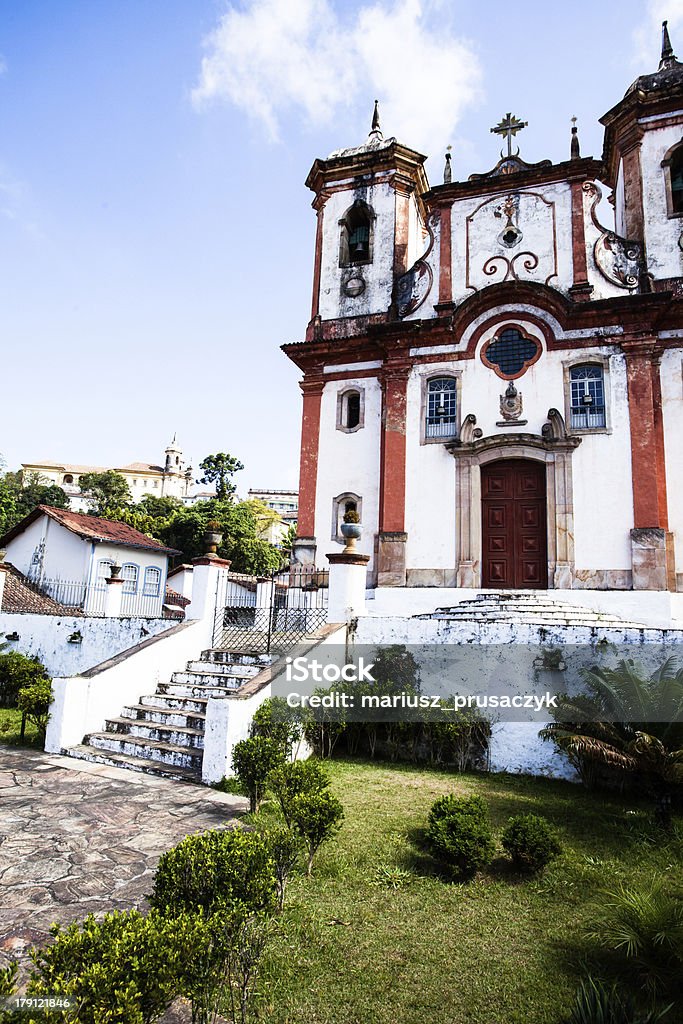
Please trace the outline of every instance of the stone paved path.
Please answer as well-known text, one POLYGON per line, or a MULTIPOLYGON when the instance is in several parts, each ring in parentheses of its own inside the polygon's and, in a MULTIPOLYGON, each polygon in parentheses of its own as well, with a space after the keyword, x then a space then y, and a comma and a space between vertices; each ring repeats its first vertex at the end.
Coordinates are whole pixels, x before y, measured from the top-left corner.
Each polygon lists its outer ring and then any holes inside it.
POLYGON ((32 751, 0 747, 0 967, 9 955, 18 958, 24 967, 27 948, 47 940, 52 922, 66 923, 83 918, 88 913, 143 906, 159 856, 189 833, 224 826, 248 806, 246 800, 200 786, 170 781, 117 768, 32 751))

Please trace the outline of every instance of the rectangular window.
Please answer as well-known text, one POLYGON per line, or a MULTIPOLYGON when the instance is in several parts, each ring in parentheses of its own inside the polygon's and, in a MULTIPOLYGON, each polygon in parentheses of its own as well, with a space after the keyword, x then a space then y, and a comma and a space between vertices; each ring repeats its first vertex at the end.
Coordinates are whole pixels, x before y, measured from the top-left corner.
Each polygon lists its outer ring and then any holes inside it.
POLYGON ((156 597, 159 594, 161 578, 161 571, 155 567, 147 567, 145 570, 143 588, 143 595, 156 597))
POLYGON ((110 570, 113 563, 111 560, 99 560, 97 567, 96 586, 103 589, 106 585, 105 581, 110 575, 110 570))
POLYGON ((438 378, 429 381, 427 393, 427 410, 425 436, 429 438, 447 438, 455 436, 457 428, 456 409, 456 382, 454 378, 438 378))
POLYGON ((570 372, 570 394, 571 428, 576 429, 598 429, 606 427, 605 389, 602 367, 597 365, 585 365, 572 368, 570 372))
POLYGON ((124 581, 123 586, 123 594, 135 594, 137 591, 138 578, 139 570, 137 565, 129 563, 122 566, 121 576, 124 581))

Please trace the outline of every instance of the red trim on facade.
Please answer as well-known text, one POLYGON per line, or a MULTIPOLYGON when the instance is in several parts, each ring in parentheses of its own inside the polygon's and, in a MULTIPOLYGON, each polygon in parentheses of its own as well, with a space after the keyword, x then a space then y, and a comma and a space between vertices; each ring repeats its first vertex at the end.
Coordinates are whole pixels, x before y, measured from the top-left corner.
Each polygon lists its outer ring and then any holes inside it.
POLYGON ((439 303, 452 303, 452 246, 451 233, 452 205, 440 207, 440 242, 439 265, 439 303))
POLYGON ((573 287, 577 289, 589 287, 587 268, 585 228, 583 201, 583 182, 575 179, 571 184, 572 237, 573 279, 573 287))
POLYGON ((311 314, 311 320, 318 315, 319 309, 319 302, 323 237, 323 230, 324 208, 326 196, 318 196, 314 202, 317 214, 315 250, 311 314))
POLYGON ((394 260, 393 267, 395 276, 399 276, 405 273, 407 269, 408 235, 409 227, 409 195, 396 187, 395 194, 395 223, 394 246, 394 260))
POLYGON ((311 381, 304 380, 300 383, 303 394, 303 405, 300 459, 299 500, 297 536, 302 537, 313 537, 315 533, 315 513, 321 408, 321 402, 324 382, 319 380, 311 381))
POLYGON ((664 444, 659 375, 659 357, 651 344, 624 345, 626 358, 631 447, 634 517, 634 528, 668 528, 664 444))
POLYGON ((387 368, 383 377, 383 406, 380 463, 380 505, 379 526, 380 532, 403 532, 405 521, 406 443, 406 419, 408 366, 387 368))

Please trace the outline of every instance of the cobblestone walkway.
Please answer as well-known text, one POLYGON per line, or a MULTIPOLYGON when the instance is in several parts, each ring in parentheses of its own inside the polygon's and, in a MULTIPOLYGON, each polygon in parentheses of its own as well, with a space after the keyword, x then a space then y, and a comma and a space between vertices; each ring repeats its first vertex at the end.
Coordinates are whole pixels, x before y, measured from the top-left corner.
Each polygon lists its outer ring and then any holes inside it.
POLYGON ((83 918, 88 913, 143 906, 159 856, 188 834, 224 825, 247 806, 247 801, 200 786, 176 782, 129 771, 21 749, 5 748, 0 749, 0 954, 0 967, 8 956, 18 957, 24 966, 26 949, 45 942, 52 922, 66 923, 83 918))

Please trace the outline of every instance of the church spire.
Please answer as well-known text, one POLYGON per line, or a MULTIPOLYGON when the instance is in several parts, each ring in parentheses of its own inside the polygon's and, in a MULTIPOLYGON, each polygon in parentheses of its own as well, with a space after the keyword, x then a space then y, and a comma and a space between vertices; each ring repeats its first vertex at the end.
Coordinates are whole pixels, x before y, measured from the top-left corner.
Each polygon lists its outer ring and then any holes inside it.
POLYGON ((671 43, 668 28, 668 23, 665 19, 662 23, 662 45, 660 65, 661 70, 669 66, 676 60, 671 43))
POLYGON ((379 112, 379 104, 378 100, 375 100, 371 128, 369 135, 369 139, 379 141, 383 140, 383 134, 381 130, 379 112))

